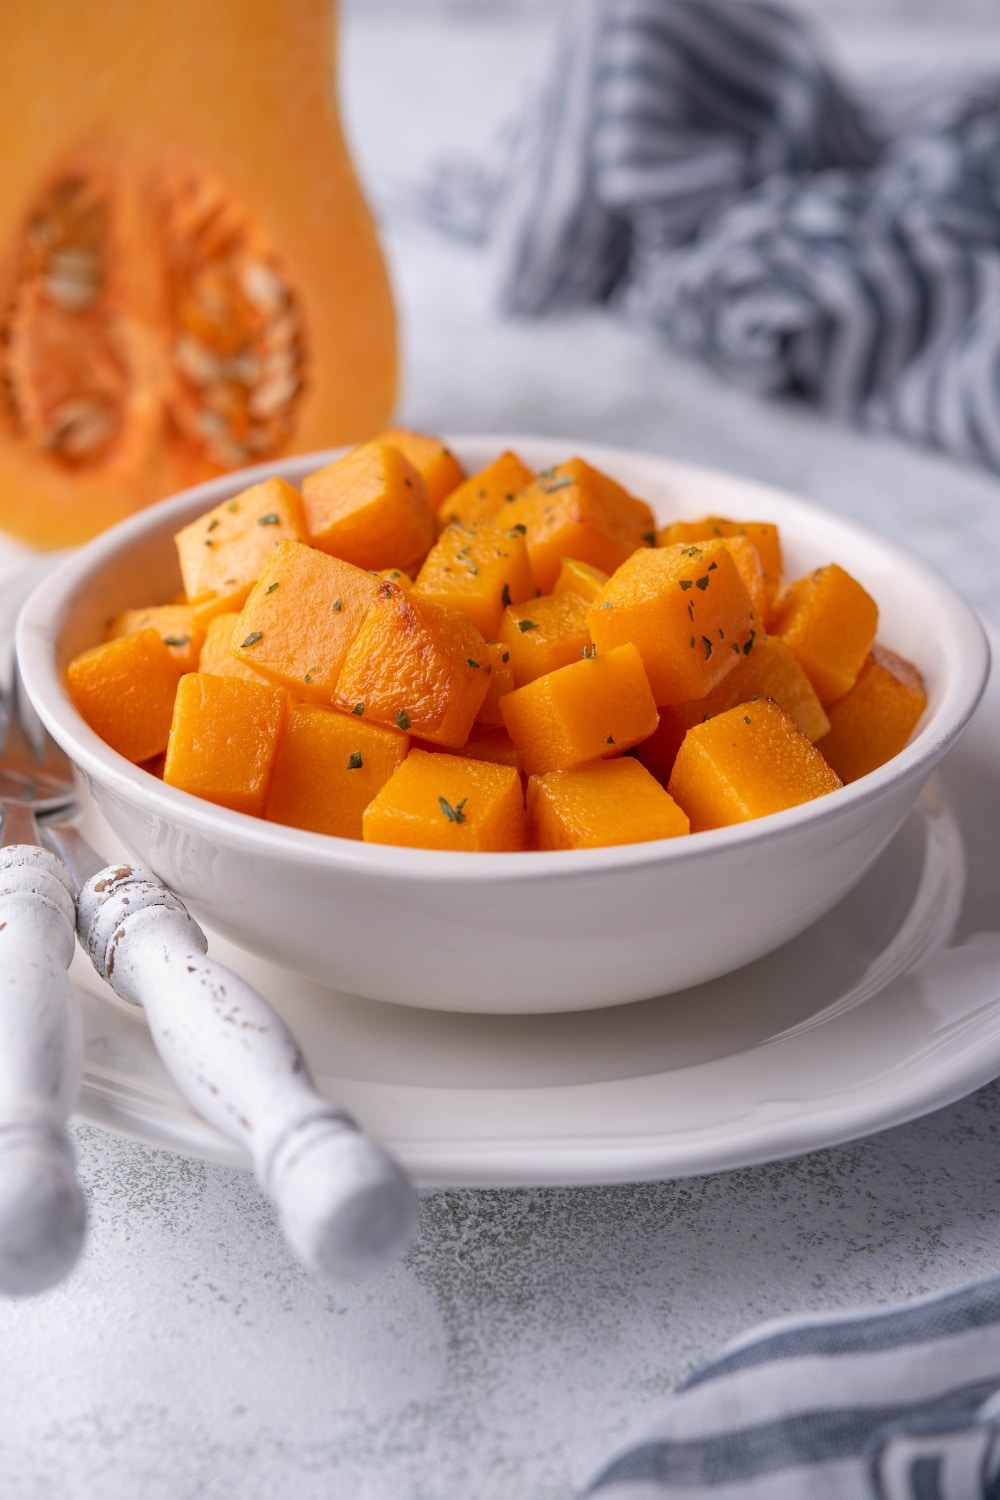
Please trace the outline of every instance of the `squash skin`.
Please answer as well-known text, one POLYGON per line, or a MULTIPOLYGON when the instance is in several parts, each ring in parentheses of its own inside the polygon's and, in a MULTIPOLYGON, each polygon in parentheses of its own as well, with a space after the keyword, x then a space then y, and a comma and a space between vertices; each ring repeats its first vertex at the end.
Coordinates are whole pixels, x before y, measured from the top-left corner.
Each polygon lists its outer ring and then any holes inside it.
POLYGON ((395 325, 391 294, 376 236, 342 137, 328 68, 334 53, 334 19, 327 0, 215 0, 207 7, 190 0, 109 0, 97 7, 74 0, 41 0, 0 9, 0 36, 7 76, 4 122, 0 130, 0 317, 9 328, 31 220, 59 182, 79 176, 110 206, 103 287, 117 358, 126 375, 114 441, 94 462, 63 462, 25 435, 23 413, 6 401, 0 413, 0 528, 41 547, 73 544, 166 494, 235 466, 197 445, 183 419, 170 299, 169 250, 158 204, 190 181, 217 197, 286 275, 301 317, 305 364, 290 430, 280 446, 242 457, 240 462, 363 440, 384 425, 393 406, 396 378, 395 325))

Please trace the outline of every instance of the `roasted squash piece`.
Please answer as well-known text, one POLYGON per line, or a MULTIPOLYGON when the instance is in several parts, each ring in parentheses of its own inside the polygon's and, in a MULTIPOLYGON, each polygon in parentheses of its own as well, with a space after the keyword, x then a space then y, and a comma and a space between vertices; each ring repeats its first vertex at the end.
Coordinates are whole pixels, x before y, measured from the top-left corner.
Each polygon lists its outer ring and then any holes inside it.
POLYGON ((604 570, 574 558, 563 558, 558 576, 551 592, 557 597, 568 593, 576 594, 590 602, 595 599, 608 579, 608 575, 604 570))
POLYGON ((332 701, 335 707, 448 748, 458 749, 465 743, 487 691, 491 672, 490 655, 483 637, 462 613, 406 593, 387 581, 382 583, 343 662, 332 701))
POLYGON ((185 604, 169 604, 141 609, 131 609, 121 612, 112 622, 108 632, 109 639, 137 633, 148 628, 156 629, 184 672, 196 669, 205 637, 205 627, 196 617, 192 608, 185 604))
POLYGON ((520 533, 485 525, 471 526, 452 524, 443 530, 422 565, 414 583, 414 594, 458 610, 468 617, 485 638, 495 637, 506 604, 520 604, 535 595, 535 586, 524 538, 520 533))
POLYGON ((586 600, 578 594, 567 593, 560 596, 550 595, 531 599, 519 606, 513 605, 504 611, 498 630, 498 639, 509 653, 515 686, 519 687, 543 675, 580 659, 592 646, 588 625, 586 600))
POLYGON ((616 756, 648 737, 657 725, 657 710, 637 649, 630 643, 606 653, 589 656, 532 681, 502 699, 500 705, 506 727, 515 743, 523 752, 526 773, 532 775, 565 768, 594 759, 616 756))
POLYGON ((660 723, 653 735, 636 748, 636 755, 663 785, 667 785, 676 755, 688 729, 694 725, 747 701, 770 698, 792 716, 801 732, 814 743, 828 732, 830 722, 807 676, 789 647, 778 636, 758 635, 749 654, 742 654, 731 672, 702 699, 660 707, 660 723))
POLYGON ((308 538, 314 547, 362 568, 377 570, 394 567, 412 572, 419 566, 434 542, 437 528, 428 500, 426 483, 415 467, 397 448, 370 441, 304 478, 302 492, 308 538))
POLYGON ((309 704, 292 706, 279 739, 265 812, 268 820, 308 830, 361 840, 363 811, 409 753, 409 735, 364 722, 360 718, 309 704))
POLYGON ((381 582, 369 572, 303 544, 288 541, 277 548, 243 608, 231 640, 232 653, 247 666, 304 699, 329 706, 347 652, 379 590, 396 586, 381 582))
POLYGON ((433 849, 487 852, 512 852, 526 847, 526 822, 520 775, 513 767, 451 754, 427 752, 414 749, 369 805, 362 818, 365 841, 433 849))
POLYGON ((548 850, 590 848, 681 836, 689 832, 688 817, 661 785, 639 762, 627 756, 611 761, 600 761, 530 777, 526 794, 531 847, 548 850))
POLYGON ((768 590, 773 591, 779 587, 783 579, 783 561, 779 530, 775 523, 755 521, 736 521, 718 516, 711 515, 697 520, 670 522, 657 532, 657 545, 698 544, 714 540, 744 537, 753 545, 758 555, 768 590))
POLYGON ((195 608, 196 617, 205 622, 215 614, 240 609, 276 546, 284 540, 302 540, 306 534, 301 494, 282 479, 271 478, 246 489, 185 526, 174 538, 187 599, 195 608))
POLYGON ((396 447, 418 471, 424 480, 430 505, 435 512, 439 511, 443 502, 466 477, 463 467, 444 441, 438 437, 399 427, 391 427, 377 434, 375 441, 396 447))
POLYGON ((500 699, 514 690, 515 685, 510 651, 501 642, 491 641, 487 643, 490 658, 491 668, 489 687, 478 712, 476 721, 478 725, 493 727, 503 727, 503 719, 500 707, 500 699))
POLYGON ((828 706, 846 693, 853 684, 874 642, 878 621, 878 606, 861 584, 837 564, 828 564, 789 584, 774 605, 774 629, 793 650, 810 679, 822 703, 828 706))
POLYGON ((828 708, 831 731, 819 741, 819 748, 829 763, 846 784, 879 767, 905 747, 926 706, 927 696, 921 675, 913 664, 876 642, 866 659, 852 688, 828 708))
POLYGON ((237 678, 193 673, 182 676, 177 692, 163 771, 164 782, 231 809, 262 817, 267 798, 274 759, 287 701, 283 691, 237 678))
POLYGON ((262 683, 268 683, 269 679, 239 659, 234 653, 232 647, 234 635, 239 625, 240 617, 238 613, 228 612, 213 617, 209 622, 196 668, 199 672, 220 676, 231 676, 262 683))
POLYGON ((446 524, 457 523, 471 526, 489 524, 504 525, 504 511, 534 479, 535 475, 513 451, 507 450, 485 467, 465 480, 449 493, 439 512, 441 521, 446 524))
POLYGON ((588 627, 600 653, 631 640, 639 651, 658 706, 703 697, 733 669, 737 659, 751 651, 760 627, 733 557, 723 541, 703 545, 678 545, 635 552, 612 576, 588 609, 588 627))
POLYGON ((843 784, 819 751, 798 729, 793 719, 769 699, 740 705, 690 729, 678 752, 668 786, 669 792, 687 814, 694 832, 747 821, 801 804, 834 790, 843 784))
POLYGON ((573 458, 540 474, 531 486, 508 508, 504 519, 525 529, 530 562, 537 586, 546 594, 553 589, 564 557, 572 557, 611 573, 637 548, 653 545, 655 535, 653 514, 647 503, 635 497, 609 477, 579 458, 573 458))
POLYGON ((151 628, 109 641, 78 654, 67 666, 67 684, 75 707, 93 730, 117 752, 135 763, 146 761, 163 751, 167 744, 175 696, 181 675, 181 666, 156 629, 151 628))

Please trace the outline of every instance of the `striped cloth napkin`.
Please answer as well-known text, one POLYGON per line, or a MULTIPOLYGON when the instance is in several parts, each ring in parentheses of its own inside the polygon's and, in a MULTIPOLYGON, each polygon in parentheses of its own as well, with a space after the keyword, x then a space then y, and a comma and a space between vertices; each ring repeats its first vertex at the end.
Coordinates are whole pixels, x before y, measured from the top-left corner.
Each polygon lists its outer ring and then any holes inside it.
POLYGON ((632 320, 758 392, 799 394, 838 416, 940 448, 960 457, 1000 468, 1000 74, 978 71, 860 87, 847 86, 832 70, 808 21, 793 11, 751 0, 581 0, 536 106, 512 133, 510 148, 485 170, 459 161, 442 166, 423 196, 423 210, 451 232, 495 241, 500 264, 502 308, 513 314, 534 315, 610 299, 632 320))
POLYGON ((614 1460, 582 1494, 595 1500, 996 1500, 1000 1493, 1000 1277, 882 1311, 818 1317, 764 1327, 731 1346, 675 1393, 654 1429, 614 1460))

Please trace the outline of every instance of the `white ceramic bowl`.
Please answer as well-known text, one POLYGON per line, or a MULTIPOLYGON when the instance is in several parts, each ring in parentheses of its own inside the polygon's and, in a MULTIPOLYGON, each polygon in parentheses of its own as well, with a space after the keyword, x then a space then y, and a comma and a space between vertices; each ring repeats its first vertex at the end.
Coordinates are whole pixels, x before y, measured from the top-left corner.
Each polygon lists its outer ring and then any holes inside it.
POLYGON ((928 685, 929 707, 910 745, 890 763, 852 785, 815 802, 749 824, 679 839, 577 852, 462 854, 368 845, 286 828, 213 806, 156 780, 112 752, 78 716, 64 688, 63 669, 71 656, 102 638, 108 619, 125 607, 168 599, 180 585, 171 537, 184 523, 267 473, 280 473, 294 483, 333 455, 311 455, 221 478, 139 514, 86 545, 40 584, 21 613, 17 646, 27 689, 44 722, 81 770, 102 813, 127 848, 183 897, 197 917, 259 955, 339 990, 413 1006, 485 1012, 561 1011, 614 1005, 687 988, 732 970, 787 942, 832 907, 855 883, 899 827, 925 780, 962 730, 980 697, 990 664, 985 635, 973 611, 928 569, 889 543, 777 490, 634 453, 552 440, 499 436, 453 441, 470 471, 511 446, 538 469, 578 453, 650 502, 662 520, 712 512, 779 523, 790 577, 833 560, 859 578, 881 606, 880 640, 918 664, 928 685))

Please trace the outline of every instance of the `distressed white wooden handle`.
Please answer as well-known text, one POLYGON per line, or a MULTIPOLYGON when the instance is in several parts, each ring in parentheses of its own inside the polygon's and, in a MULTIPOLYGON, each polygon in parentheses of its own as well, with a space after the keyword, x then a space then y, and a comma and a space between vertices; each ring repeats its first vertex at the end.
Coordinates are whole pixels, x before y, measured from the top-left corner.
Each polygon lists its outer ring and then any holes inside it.
POLYGON ((84 885, 78 900, 78 933, 97 970, 123 998, 143 1007, 158 1052, 179 1089, 204 1118, 249 1151, 258 1181, 277 1206, 287 1238, 303 1260, 331 1276, 358 1277, 399 1255, 412 1234, 415 1212, 412 1190, 402 1169, 385 1151, 359 1132, 352 1119, 318 1095, 296 1039, 270 1005, 241 978, 207 956, 205 935, 180 901, 148 872, 128 865, 105 868, 84 885))
POLYGON ((67 972, 75 945, 75 914, 71 877, 60 861, 47 851, 27 844, 0 848, 0 1294, 23 1295, 43 1290, 64 1278, 79 1256, 86 1225, 85 1202, 75 1172, 74 1152, 64 1127, 77 1097, 82 1067, 82 1033, 78 1009, 67 972))

